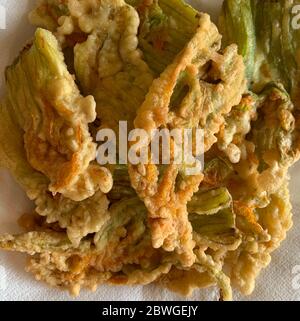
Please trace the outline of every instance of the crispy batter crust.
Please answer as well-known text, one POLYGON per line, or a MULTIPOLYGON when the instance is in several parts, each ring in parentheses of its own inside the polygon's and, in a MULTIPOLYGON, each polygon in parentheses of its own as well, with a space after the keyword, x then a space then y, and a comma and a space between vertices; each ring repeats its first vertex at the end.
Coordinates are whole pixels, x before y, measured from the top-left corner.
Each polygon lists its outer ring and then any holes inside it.
MULTIPOLYGON (((244 68, 242 58, 238 55, 235 47, 226 48, 223 56, 217 52, 220 47, 221 37, 216 27, 212 24, 208 15, 201 14, 199 21, 199 27, 195 35, 173 62, 152 85, 144 103, 139 110, 135 123, 135 127, 144 129, 151 135, 152 130, 163 127, 171 128, 203 128, 205 137, 205 152, 209 149, 216 139, 214 135, 219 131, 221 125, 224 121, 224 114, 228 113, 234 105, 238 103, 245 88, 244 68), (170 102, 176 86, 183 73, 188 80, 189 89, 186 95, 176 108, 176 112, 171 110, 170 102), (217 81, 216 85, 209 82, 211 77, 211 82, 217 81), (207 72, 208 64, 212 64, 207 72)), ((185 178, 177 187, 176 182, 181 167, 172 164, 166 169, 160 182, 158 184, 159 172, 155 164, 148 165, 130 166, 129 171, 133 187, 144 201, 149 212, 149 223, 151 227, 153 247, 157 248, 162 247, 168 251, 177 251, 179 259, 184 266, 189 266, 194 263, 195 257, 193 253, 194 243, 192 239, 192 230, 189 222, 186 205, 198 188, 203 176, 202 174, 185 178)))
MULTIPOLYGON (((138 14, 135 9, 122 0, 42 0, 31 16, 35 23, 54 32, 57 40, 47 31, 38 29, 36 42, 24 50, 18 60, 7 70, 8 96, 0 106, 1 165, 8 167, 36 205, 35 214, 23 216, 20 222, 27 232, 16 236, 8 235, 0 236, 0 249, 29 253, 27 268, 38 279, 78 295, 83 286, 95 291, 100 284, 130 285, 155 283, 184 295, 191 295, 195 289, 216 285, 220 290, 220 300, 232 300, 232 285, 246 295, 252 293, 258 273, 271 262, 271 253, 279 246, 293 224, 287 182, 287 170, 299 157, 299 118, 288 96, 281 86, 272 84, 259 97, 247 92, 243 60, 237 53, 237 48, 234 44, 221 51, 221 36, 207 14, 198 14, 199 26, 195 33, 174 60, 152 84, 153 76, 138 48, 143 38, 138 32, 146 32, 152 16, 163 13, 158 6, 165 6, 166 1, 133 1, 144 15, 141 28, 138 14), (113 184, 110 171, 95 164, 95 145, 92 140, 90 125, 115 128, 118 120, 129 120, 130 126, 146 130, 151 138, 148 143, 149 161, 151 156, 152 129, 203 129, 206 166, 199 175, 188 175, 185 171, 191 164, 176 165, 171 149, 171 164, 166 166, 146 165, 129 165, 129 176, 127 166, 114 165, 114 189, 106 196, 113 184), (76 78, 84 92, 95 95, 99 120, 94 122, 96 117, 95 102, 91 96, 82 97, 66 67, 61 49, 53 51, 57 56, 56 63, 52 63, 51 49, 58 47, 57 41, 65 48, 74 49, 76 78), (31 59, 36 67, 33 71, 26 64, 31 59), (28 84, 24 79, 32 79, 28 84)), ((152 45, 163 51, 164 46, 155 41, 152 45)), ((195 157, 197 148, 192 145, 195 157)), ((170 40, 163 34, 164 42, 170 40)))

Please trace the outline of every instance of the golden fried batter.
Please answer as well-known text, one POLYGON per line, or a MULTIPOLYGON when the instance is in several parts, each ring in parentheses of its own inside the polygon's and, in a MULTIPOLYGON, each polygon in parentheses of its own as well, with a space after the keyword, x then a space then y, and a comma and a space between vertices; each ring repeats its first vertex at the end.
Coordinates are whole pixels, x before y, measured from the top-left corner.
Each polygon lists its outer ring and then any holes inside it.
POLYGON ((31 14, 31 19, 34 24, 45 26, 51 30, 56 30, 55 34, 63 46, 71 46, 74 51, 74 67, 77 79, 84 93, 94 95, 97 105, 97 116, 101 122, 101 127, 111 128, 118 132, 119 120, 127 121, 129 129, 133 129, 133 123, 137 110, 142 103, 153 79, 152 73, 147 65, 143 60, 142 55, 138 48, 138 30, 140 22, 139 16, 135 9, 122 0, 69 0, 61 4, 65 10, 60 11, 61 16, 56 17, 56 28, 53 28, 51 23, 44 19, 42 24, 40 17, 44 17, 43 10, 50 10, 55 3, 46 1, 31 14))
POLYGON ((24 143, 28 162, 35 169, 50 179, 49 189, 54 195, 59 193, 75 201, 81 201, 92 195, 99 189, 106 193, 112 188, 112 181, 110 173, 105 169, 90 164, 96 157, 96 146, 89 132, 88 124, 96 119, 95 103, 92 96, 82 97, 66 67, 63 55, 54 36, 48 31, 38 29, 33 43, 29 49, 25 49, 15 63, 6 70, 7 88, 7 94, 6 105, 24 132, 24 143))
MULTIPOLYGON (((229 112, 234 105, 238 103, 245 88, 244 66, 241 57, 237 55, 236 47, 232 46, 226 49, 223 55, 218 53, 221 37, 215 25, 211 23, 209 16, 202 14, 199 20, 199 27, 195 35, 173 62, 152 85, 144 103, 139 110, 135 123, 135 127, 144 129, 151 135, 152 130, 163 127, 174 128, 203 128, 205 137, 205 152, 209 149, 216 140, 215 136, 224 120, 224 115, 229 112), (181 101, 171 101, 174 91, 182 89, 188 87, 187 92, 181 101), (180 89, 176 88, 180 83, 180 89)), ((149 212, 149 222, 152 232, 152 241, 155 248, 163 247, 167 252, 176 250, 179 255, 179 259, 184 266, 189 266, 194 263, 195 257, 193 253, 194 243, 192 239, 192 230, 187 217, 188 215, 186 205, 196 191, 203 177, 202 174, 183 178, 183 182, 176 186, 177 178, 181 168, 173 164, 166 169, 159 184, 158 182, 159 172, 154 164, 147 165, 130 166, 129 171, 132 183, 138 194, 144 201, 149 212)))
MULTIPOLYGON (((46 29, 37 29, 33 42, 24 49, 17 60, 6 71, 7 93, 0 105, 0 165, 9 169, 35 205, 35 212, 22 217, 19 221, 26 230, 22 235, 0 235, 0 249, 23 252, 30 255, 26 270, 49 285, 69 290, 71 294, 78 295, 83 287, 95 290, 100 284, 131 285, 154 283, 183 295, 191 295, 195 289, 212 286, 220 288, 220 300, 232 300, 232 286, 245 294, 252 293, 258 273, 270 263, 272 253, 279 245, 292 225, 292 218, 288 187, 288 168, 299 159, 299 116, 288 94, 280 83, 270 83, 260 92, 247 92, 243 59, 234 44, 221 50, 221 36, 208 15, 197 12, 180 0, 41 0, 30 16, 32 23, 46 29), (100 127, 111 128, 118 134, 118 122, 127 120, 129 129, 142 129, 150 135, 146 145, 148 164, 112 164, 105 169, 96 163, 95 131, 100 127), (155 136, 153 130, 190 129, 194 137, 197 130, 202 130, 204 138, 203 150, 199 151, 198 141, 189 142, 195 159, 205 153, 205 166, 200 171, 187 161, 176 164, 176 139, 172 136, 170 144, 171 164, 155 165, 152 146, 155 136)), ((161 146, 160 157, 165 157, 161 146)))

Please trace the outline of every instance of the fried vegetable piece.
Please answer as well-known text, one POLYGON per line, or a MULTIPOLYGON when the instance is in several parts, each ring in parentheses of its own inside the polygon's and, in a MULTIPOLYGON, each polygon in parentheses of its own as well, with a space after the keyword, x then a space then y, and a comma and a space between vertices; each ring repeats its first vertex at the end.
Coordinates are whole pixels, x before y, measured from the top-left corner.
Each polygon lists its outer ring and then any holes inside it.
POLYGON ((126 121, 129 129, 133 129, 133 121, 136 116, 136 112, 144 100, 146 94, 153 79, 151 71, 147 64, 143 61, 141 52, 138 49, 138 30, 140 21, 136 9, 126 4, 123 0, 113 1, 99 1, 95 8, 87 5, 86 2, 78 2, 81 14, 78 12, 77 7, 73 9, 71 0, 69 6, 71 16, 77 17, 80 28, 89 35, 85 42, 76 45, 74 50, 76 75, 84 92, 93 94, 97 103, 97 114, 101 121, 101 126, 111 128, 118 132, 119 120, 126 121), (112 14, 115 19, 110 19, 112 14), (89 20, 88 24, 84 23, 89 20))
POLYGON ((247 198, 255 203, 259 198, 267 198, 270 194, 275 193, 282 184, 286 177, 288 168, 294 164, 299 158, 299 131, 294 116, 295 108, 288 95, 281 85, 271 84, 264 89, 259 98, 257 108, 257 119, 252 122, 252 127, 251 131, 247 136, 244 145, 246 149, 244 156, 238 164, 233 166, 242 180, 236 185, 237 189, 239 184, 244 184, 247 198))
POLYGON ((92 140, 89 131, 88 124, 94 121, 96 116, 94 99, 90 96, 84 98, 80 95, 73 78, 69 73, 65 64, 63 56, 56 39, 48 30, 37 29, 33 44, 23 51, 13 65, 6 69, 6 85, 7 91, 6 108, 11 108, 11 112, 24 132, 24 141, 27 158, 32 167, 45 175, 50 180, 49 189, 54 195, 59 193, 73 200, 78 201, 85 199, 94 194, 99 189, 103 192, 108 192, 112 186, 112 178, 107 170, 91 163, 96 158, 96 145, 92 140))
POLYGON ((196 244, 194 251, 196 255, 196 260, 193 266, 188 269, 184 269, 180 266, 173 267, 167 275, 163 275, 159 281, 163 286, 182 295, 187 296, 192 295, 194 290, 208 287, 216 285, 220 288, 220 300, 232 300, 232 292, 230 282, 230 278, 223 272, 224 256, 228 251, 234 251, 238 249, 242 242, 241 236, 236 226, 236 216, 233 210, 232 198, 226 188, 217 188, 217 189, 201 191, 195 194, 192 201, 190 202, 193 206, 188 205, 189 211, 189 218, 193 227, 193 237, 196 244), (195 213, 191 210, 195 205, 195 213), (210 203, 210 210, 207 208, 210 203), (202 210, 206 207, 205 211, 202 210))
POLYGON ((47 177, 32 168, 27 160, 23 142, 23 132, 16 122, 11 110, 7 108, 5 104, 0 104, 1 121, 0 132, 0 138, 4 142, 1 146, 0 151, 1 166, 4 166, 8 168, 21 186, 26 192, 30 199, 34 200, 36 205, 36 212, 42 216, 46 217, 46 223, 50 223, 58 222, 59 226, 66 229, 68 237, 74 246, 78 245, 80 240, 87 235, 98 231, 108 218, 107 211, 109 202, 104 194, 100 191, 96 192, 92 197, 81 202, 76 202, 59 195, 54 197, 46 190, 49 183, 47 177), (10 137, 9 142, 6 137, 10 137), (10 135, 13 131, 14 135, 10 135))
MULTIPOLYGON (((136 112, 142 103, 153 79, 152 72, 142 58, 142 54, 138 48, 138 32, 140 21, 137 11, 122 0, 99 0, 95 1, 69 0, 64 2, 66 9, 64 14, 57 19, 56 35, 63 46, 70 46, 74 51, 74 65, 76 76, 81 88, 85 94, 92 94, 95 98, 97 105, 97 115, 101 122, 101 127, 110 128, 118 132, 120 120, 127 121, 129 129, 133 129, 133 121, 136 116, 136 112)), ((43 1, 31 15, 32 22, 40 24, 39 16, 43 21, 42 7, 56 8, 60 6, 59 2, 43 1)), ((47 10, 43 13, 47 15, 47 10)))
POLYGON ((18 251, 28 253, 30 257, 27 264, 27 271, 33 273, 36 279, 45 282, 51 286, 56 286, 62 289, 68 289, 72 295, 78 295, 80 291, 81 286, 87 287, 91 289, 97 284, 102 283, 111 277, 111 273, 95 271, 90 265, 93 248, 91 241, 86 240, 81 242, 79 247, 75 249, 64 233, 57 233, 48 231, 46 232, 30 232, 22 235, 14 236, 7 235, 0 237, 0 248, 7 250, 18 251))
MULTIPOLYGON (((8 168, 29 197, 36 205, 36 212, 42 216, 46 216, 46 223, 52 223, 57 222, 61 228, 65 229, 70 240, 74 246, 77 246, 82 238, 91 233, 96 233, 108 218, 107 211, 109 203, 106 197, 100 189, 91 197, 81 202, 77 202, 65 197, 61 193, 54 196, 47 190, 50 183, 49 178, 32 167, 29 163, 28 158, 24 144, 24 131, 20 124, 28 123, 27 127, 31 126, 31 118, 25 118, 30 116, 22 104, 22 93, 28 95, 28 101, 32 104, 31 106, 38 115, 33 119, 42 130, 43 127, 43 120, 37 108, 39 103, 43 106, 39 100, 39 96, 32 97, 28 87, 30 83, 20 83, 20 80, 26 81, 25 75, 20 66, 16 67, 21 61, 20 59, 15 67, 10 68, 10 80, 15 79, 13 75, 19 75, 18 82, 11 84, 9 96, 0 105, 1 118, 0 137, 3 142, 0 148, 1 162, 1 166, 8 168), (16 110, 20 107, 24 112, 24 119, 19 112, 16 118, 16 110), (14 95, 11 91, 15 88, 14 95)), ((106 179, 111 179, 106 169, 102 169, 97 165, 91 165, 88 167, 91 174, 96 175, 93 179, 95 181, 102 179, 102 187, 107 184, 106 179)), ((52 140, 57 139, 57 143, 63 148, 63 142, 59 140, 59 129, 52 125, 48 124, 55 131, 51 135, 52 140)), ((39 30, 43 35, 37 35, 41 44, 44 39, 44 47, 46 48, 47 41, 42 37, 45 32, 48 37, 48 32, 39 30)), ((24 67, 30 53, 23 53, 24 67)), ((47 75, 46 60, 43 64, 42 71, 47 75)), ((91 193, 92 186, 87 186, 87 192, 91 193)), ((60 67, 55 65, 51 65, 53 70, 60 67)), ((57 125, 63 124, 63 122, 58 120, 57 125)), ((45 88, 51 84, 50 80, 45 88)), ((78 93, 79 102, 81 99, 78 93)), ((51 38, 55 42, 55 37, 51 38)), ((30 50, 39 50, 31 48, 30 50)), ((38 63, 39 59, 34 61, 38 63)), ((28 71, 26 77, 29 77, 28 71)), ((37 82, 39 78, 34 79, 37 82)), ((30 86, 34 86, 34 82, 30 86)), ((44 125, 46 128, 46 121, 44 125)))
MULTIPOLYGON (((117 131, 119 120, 127 120, 129 128, 132 128, 136 112, 142 103, 153 79, 153 75, 158 76, 192 37, 197 29, 198 21, 198 12, 180 0, 163 1, 126 1, 136 8, 137 12, 123 1, 100 1, 92 2, 72 0, 65 1, 62 5, 61 1, 48 1, 44 0, 31 14, 32 24, 41 25, 41 19, 46 25, 48 20, 44 18, 53 11, 63 13, 60 17, 56 16, 56 35, 63 45, 75 47, 75 65, 76 75, 85 94, 94 94, 97 104, 97 114, 101 121, 103 127, 109 127, 117 131), (108 11, 114 11, 115 19, 109 19, 108 11), (144 62, 137 47, 142 51, 146 64, 144 62), (130 19, 131 23, 127 25, 126 24, 130 19), (60 9, 63 5, 65 10, 60 9), (118 18, 119 24, 115 23, 118 18), (73 41, 69 41, 73 37, 73 41)), ((51 23, 48 28, 53 28, 51 23)))
MULTIPOLYGON (((185 45, 193 36, 198 26, 198 12, 193 8, 181 0, 126 0, 125 2, 136 9, 140 21, 138 33, 138 45, 143 54, 145 60, 153 73, 157 76, 171 63, 176 55, 183 49, 185 45)), ((57 36, 64 46, 74 47, 78 43, 84 42, 87 35, 73 22, 79 17, 72 12, 72 8, 76 8, 80 12, 81 3, 85 2, 90 8, 93 2, 67 0, 63 1, 57 0, 42 0, 30 14, 30 20, 32 24, 48 29, 56 33, 57 36)), ((100 7, 101 4, 105 4, 105 1, 98 1, 96 6, 100 7)))
POLYGON ((193 8, 182 0, 127 0, 126 2, 135 7, 139 15, 141 21, 138 34, 139 46, 143 53, 145 60, 157 77, 173 60, 178 53, 183 49, 186 44, 193 36, 197 30, 199 13, 193 8))
POLYGON ((220 127, 224 122, 224 115, 229 113, 234 104, 238 104, 245 89, 244 67, 241 56, 237 55, 237 46, 231 46, 225 49, 223 53, 218 53, 221 37, 216 28, 211 22, 209 16, 202 14, 199 21, 199 27, 196 34, 174 61, 151 86, 150 91, 140 109, 135 122, 136 128, 145 128, 147 132, 160 127, 168 122, 171 128, 190 128, 197 127, 205 129, 205 152, 216 142, 215 134, 219 132, 220 127), (201 77, 200 81, 194 80, 196 76, 201 77))
POLYGON ((33 273, 37 279, 42 280, 53 286, 65 287, 75 294, 79 294, 81 286, 95 289, 97 285, 107 281, 114 284, 145 284, 150 283, 157 279, 160 275, 168 272, 172 266, 171 262, 162 262, 163 254, 158 250, 154 250, 151 245, 150 235, 146 225, 146 209, 143 204, 137 197, 114 204, 110 211, 110 218, 92 241, 91 238, 83 240, 78 247, 74 247, 64 233, 57 233, 52 231, 38 232, 31 232, 17 236, 7 235, 0 237, 0 248, 8 250, 26 252, 32 256, 27 269, 33 273))
POLYGON ((263 1, 255 0, 225 0, 223 6, 223 11, 221 19, 221 30, 225 37, 225 45, 232 43, 237 43, 240 49, 240 52, 244 57, 248 72, 249 81, 253 90, 258 93, 270 82, 274 81, 282 83, 299 110, 299 60, 298 55, 300 30, 294 27, 294 15, 293 9, 299 2, 295 0, 280 0, 276 1, 270 0, 263 1))
POLYGON ((281 166, 288 167, 292 166, 299 158, 299 152, 298 148, 299 140, 299 132, 296 126, 294 114, 295 108, 288 94, 281 85, 271 84, 264 89, 261 95, 262 102, 259 107, 257 120, 253 123, 253 127, 248 139, 253 141, 257 147, 258 156, 260 161, 260 170, 264 170, 266 166, 270 166, 274 161, 278 161, 281 166))
MULTIPOLYGON (((0 237, 0 248, 8 250, 28 253, 31 257, 28 264, 27 270, 33 273, 37 279, 42 280, 53 286, 63 287, 69 289, 73 295, 78 295, 81 287, 88 287, 94 290, 100 284, 104 282, 115 284, 146 284, 165 279, 164 285, 170 288, 169 283, 165 280, 175 277, 172 275, 165 277, 173 265, 178 263, 175 257, 161 250, 153 249, 149 230, 146 223, 147 211, 143 203, 137 198, 132 198, 115 203, 110 210, 110 217, 93 239, 87 238, 81 241, 79 247, 74 247, 64 233, 60 233, 49 230, 22 234, 17 236, 5 235, 0 237)), ((202 274, 212 285, 215 281, 223 288, 221 272, 210 256, 202 256, 192 268, 196 276, 199 270, 199 278, 192 283, 199 287, 203 283, 202 274)), ((190 291, 197 286, 191 286, 190 291)), ((179 290, 174 286, 172 290, 179 290)))
POLYGON ((258 218, 258 223, 270 234, 270 238, 267 240, 256 240, 252 237, 246 238, 241 246, 235 251, 227 253, 225 263, 231 272, 229 273, 233 286, 240 290, 245 295, 249 295, 253 292, 255 285, 255 281, 261 270, 269 265, 271 258, 271 253, 280 246, 281 242, 286 238, 286 233, 292 226, 292 207, 291 205, 287 182, 286 181, 276 193, 272 195, 269 205, 264 208, 256 209, 256 214, 258 218))
MULTIPOLYGON (((197 244, 200 243, 214 242, 220 244, 227 245, 239 243, 239 237, 235 227, 235 215, 232 209, 233 203, 232 197, 226 187, 210 189, 202 188, 196 193, 195 193, 187 206, 189 214, 189 219, 192 224, 195 239, 197 244)), ((122 199, 131 198, 136 195, 135 191, 131 188, 128 173, 127 166, 117 165, 114 171, 114 177, 115 181, 113 189, 109 194, 109 198, 114 202, 122 199)), ((211 166, 208 166, 205 172, 209 169, 211 170, 211 166)), ((222 183, 226 183, 224 179, 222 183)))
MULTIPOLYGON (((201 244, 208 241, 229 245, 235 243, 239 238, 235 228, 235 215, 232 209, 233 201, 229 192, 224 186, 219 188, 211 189, 201 188, 198 192, 194 194, 190 202, 189 201, 187 207, 189 214, 189 219, 192 223, 194 235, 194 240, 196 237, 196 243, 202 239, 201 244)), ((109 198, 114 202, 118 201, 118 200, 131 198, 136 195, 135 191, 131 188, 128 173, 127 166, 117 165, 114 171, 115 186, 109 194, 109 198)))
POLYGON ((61 195, 52 196, 47 190, 49 182, 46 176, 35 170, 31 167, 27 160, 23 140, 24 133, 18 125, 11 109, 7 108, 7 104, 0 104, 1 119, 0 136, 3 142, 0 149, 0 154, 1 166, 8 168, 21 186, 25 191, 31 200, 34 200, 36 205, 36 212, 45 217, 48 224, 58 222, 59 226, 65 229, 70 240, 74 246, 78 245, 80 240, 87 235, 98 231, 108 218, 107 211, 109 202, 104 194, 100 191, 96 192, 92 197, 81 202, 76 202, 64 197, 61 195), (13 131, 14 135, 10 135, 13 131), (6 137, 10 137, 9 141, 6 137))
MULTIPOLYGON (((224 121, 224 115, 229 112, 234 105, 238 103, 245 88, 244 66, 241 57, 237 55, 237 50, 235 46, 230 47, 225 50, 223 55, 218 53, 221 36, 206 14, 200 14, 199 27, 195 35, 173 62, 152 85, 144 103, 139 110, 135 123, 135 127, 144 129, 151 135, 153 130, 163 128, 204 128, 205 142, 205 151, 209 149, 216 140, 215 135, 224 121)), ((188 221, 186 205, 196 191, 204 175, 185 176, 179 166, 172 164, 167 168, 158 182, 159 172, 154 164, 139 166, 130 166, 129 170, 132 184, 141 198, 145 201, 149 214, 153 245, 156 248, 162 247, 168 251, 176 250, 179 254, 182 264, 187 266, 192 264, 195 258, 192 250, 194 246, 191 235, 191 227, 188 221), (183 178, 180 183, 176 184, 179 172, 183 178)))

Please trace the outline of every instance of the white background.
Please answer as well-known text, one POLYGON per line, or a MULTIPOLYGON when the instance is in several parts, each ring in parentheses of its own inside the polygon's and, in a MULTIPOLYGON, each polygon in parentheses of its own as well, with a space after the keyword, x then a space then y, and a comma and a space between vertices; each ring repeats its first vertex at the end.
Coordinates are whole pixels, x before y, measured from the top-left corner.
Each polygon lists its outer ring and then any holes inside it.
MULTIPOLYGON (((300 218, 300 164, 291 170, 291 181, 292 199, 294 207, 294 226, 283 245, 274 253, 271 265, 263 271, 257 281, 256 291, 249 297, 244 298, 235 293, 235 300, 289 300, 300 299, 300 292, 293 289, 292 284, 293 278, 292 271, 293 267, 300 264, 300 218)), ((21 254, 0 252, 0 300, 71 300, 67 293, 52 289, 34 280, 31 274, 24 272, 25 256, 21 254)), ((33 28, 27 23, 27 12, 35 5, 36 0, 0 0, 0 4, 6 8, 6 30, 0 30, 0 93, 3 97, 4 68, 11 63, 26 42, 33 34, 33 28)), ((11 232, 17 232, 18 228, 16 222, 17 218, 25 212, 30 210, 31 206, 24 194, 5 170, 0 170, 0 233, 11 232)), ((152 285, 150 286, 125 288, 101 286, 95 294, 83 290, 78 300, 170 300, 182 298, 152 285)), ((223 0, 191 0, 190 2, 202 10, 211 13, 215 20, 218 14, 223 0)), ((213 300, 217 298, 215 291, 209 290, 196 291, 192 299, 196 300, 207 299, 213 300)))

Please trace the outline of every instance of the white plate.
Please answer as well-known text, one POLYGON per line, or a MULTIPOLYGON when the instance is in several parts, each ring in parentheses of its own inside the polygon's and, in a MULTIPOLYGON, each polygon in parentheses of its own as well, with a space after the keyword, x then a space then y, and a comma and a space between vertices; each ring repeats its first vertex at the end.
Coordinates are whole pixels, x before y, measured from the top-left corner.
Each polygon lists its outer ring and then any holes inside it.
MULTIPOLYGON (((300 264, 299 248, 300 240, 298 231, 300 227, 299 214, 299 208, 300 172, 300 165, 293 168, 291 186, 295 217, 295 227, 288 235, 287 240, 279 250, 274 253, 272 263, 262 274, 258 279, 255 292, 247 299, 254 300, 291 300, 300 298, 300 290, 297 291, 298 284, 292 272, 294 267, 300 264)), ((24 255, 13 253, 0 252, 0 300, 69 300, 70 298, 67 293, 52 289, 33 279, 32 275, 24 272, 24 255)), ((0 30, 0 89, 4 80, 4 67, 10 63, 33 33, 33 28, 27 23, 26 14, 37 0, 0 0, 0 20, 2 5, 6 10, 6 30, 0 30)), ((16 221, 19 216, 30 209, 32 205, 21 190, 5 170, 0 170, 0 233, 18 231, 16 221)), ((106 286, 101 286, 95 294, 83 290, 79 299, 84 300, 166 300, 183 299, 175 295, 152 286, 142 287, 122 288, 106 286)), ((221 7, 222 0, 190 0, 193 5, 212 14, 214 20, 216 20, 221 7)), ((196 291, 193 300, 206 299, 216 299, 215 290, 196 291)), ((243 299, 237 293, 234 299, 243 299)))

